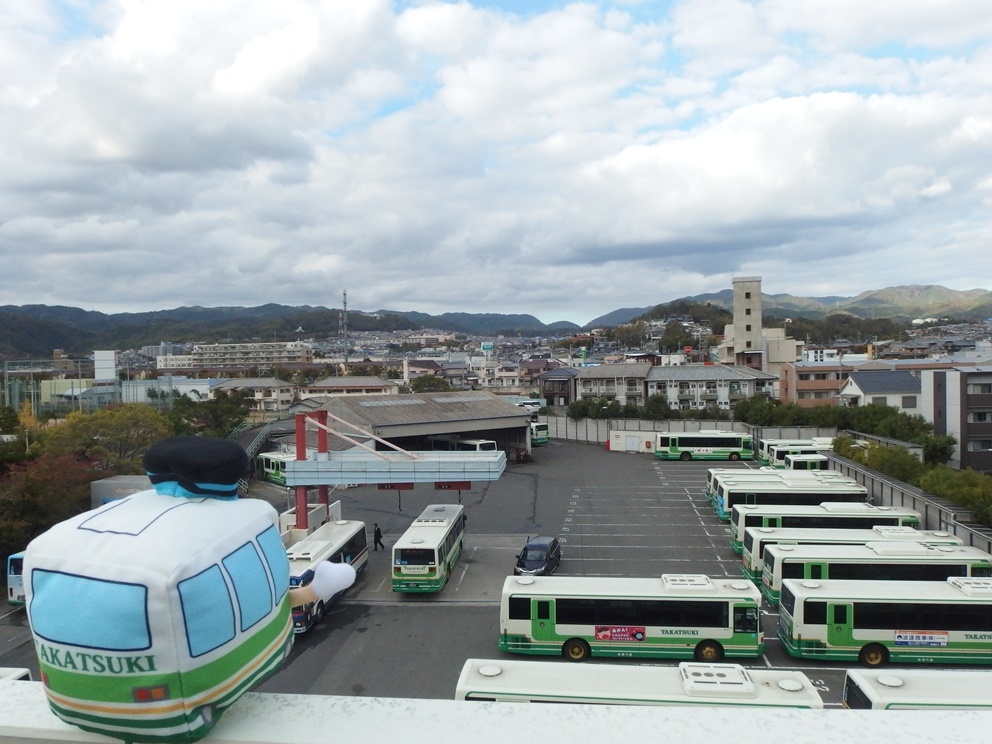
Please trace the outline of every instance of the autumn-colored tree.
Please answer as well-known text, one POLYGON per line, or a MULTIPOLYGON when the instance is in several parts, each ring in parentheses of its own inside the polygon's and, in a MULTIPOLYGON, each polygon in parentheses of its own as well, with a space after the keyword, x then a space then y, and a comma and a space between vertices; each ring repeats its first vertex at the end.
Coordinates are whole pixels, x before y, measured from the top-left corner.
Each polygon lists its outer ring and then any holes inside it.
POLYGON ((72 454, 56 455, 46 452, 34 460, 12 466, 10 472, 0 483, 0 555, 23 550, 29 541, 56 523, 89 509, 89 484, 94 478, 94 471, 89 462, 72 454))
POLYGON ((54 456, 71 455, 89 462, 91 468, 99 472, 99 477, 107 477, 106 471, 113 471, 117 474, 144 472, 141 462, 143 454, 151 444, 173 434, 173 428, 167 417, 152 407, 144 404, 126 404, 89 413, 74 412, 68 415, 64 423, 49 430, 44 438, 44 451, 54 456))

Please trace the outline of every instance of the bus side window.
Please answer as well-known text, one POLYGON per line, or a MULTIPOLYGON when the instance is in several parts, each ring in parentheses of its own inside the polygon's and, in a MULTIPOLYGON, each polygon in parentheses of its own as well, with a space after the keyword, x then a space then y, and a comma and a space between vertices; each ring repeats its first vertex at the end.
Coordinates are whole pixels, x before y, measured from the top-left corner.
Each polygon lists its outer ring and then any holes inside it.
POLYGON ((742 633, 756 633, 758 630, 758 609, 754 607, 734 607, 734 631, 742 633))
POLYGON ((508 609, 509 619, 514 620, 529 620, 531 615, 530 610, 530 597, 525 597, 511 596, 508 601, 508 609))
POLYGON ((550 602, 545 600, 537 601, 537 619, 542 620, 550 620, 550 602))

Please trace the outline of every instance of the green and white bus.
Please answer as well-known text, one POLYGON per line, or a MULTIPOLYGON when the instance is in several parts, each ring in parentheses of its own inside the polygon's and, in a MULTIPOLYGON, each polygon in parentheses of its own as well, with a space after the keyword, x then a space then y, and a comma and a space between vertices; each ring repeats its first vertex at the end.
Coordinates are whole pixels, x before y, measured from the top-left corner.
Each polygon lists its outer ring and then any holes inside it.
POLYGON ((845 476, 838 478, 820 478, 816 471, 781 471, 791 473, 778 482, 772 481, 747 479, 735 481, 720 481, 713 507, 718 517, 724 521, 730 521, 734 506, 741 504, 763 505, 774 504, 797 505, 803 504, 812 505, 829 502, 866 503, 869 498, 868 489, 845 476))
POLYGON ((772 448, 786 447, 803 448, 817 447, 821 452, 823 448, 828 450, 832 448, 833 437, 810 437, 806 438, 759 438, 756 448, 755 457, 762 465, 771 465, 773 460, 772 448))
POLYGON ((770 605, 778 606, 783 579, 839 579, 877 581, 913 580, 944 581, 950 577, 992 577, 992 555, 974 547, 959 545, 935 545, 911 542, 872 542, 862 545, 823 544, 815 545, 773 544, 764 549, 761 591, 770 605))
POLYGON ((529 425, 530 431, 531 445, 536 446, 542 446, 550 443, 549 427, 548 423, 532 422, 529 425))
POLYGON ((286 484, 286 463, 292 461, 296 461, 296 455, 292 453, 282 452, 267 452, 258 454, 256 461, 256 472, 260 478, 272 483, 285 486, 286 484))
POLYGON ((660 459, 689 461, 694 459, 707 460, 751 460, 754 455, 752 438, 750 434, 720 430, 701 430, 694 432, 668 432, 656 434, 655 456, 660 459))
POLYGON ((666 574, 656 578, 510 576, 506 578, 501 597, 499 649, 503 651, 528 654, 560 655, 577 662, 593 656, 637 658, 693 658, 698 661, 715 662, 727 657, 759 657, 764 651, 764 639, 759 617, 761 598, 758 588, 746 581, 685 574, 666 574))
POLYGON ((459 558, 464 545, 466 530, 466 518, 463 506, 450 504, 429 505, 396 542, 392 549, 392 592, 437 592, 444 588, 459 558))
POLYGON ((277 513, 264 499, 183 498, 144 490, 61 522, 31 542, 25 553, 24 572, 28 611, 48 703, 58 717, 87 731, 139 741, 199 738, 211 730, 225 709, 280 666, 291 648, 293 636, 290 613, 288 557, 277 528, 277 513))
POLYGON ((858 661, 865 666, 876 667, 892 662, 943 664, 950 663, 992 664, 992 578, 950 578, 943 582, 922 581, 790 580, 783 581, 777 634, 791 656, 834 661, 858 661))
POLYGON ((913 710, 992 709, 992 670, 902 669, 896 671, 873 669, 849 669, 846 673, 843 691, 843 705, 847 709, 913 710))
POLYGON ((709 706, 733 707, 744 706, 822 709, 823 701, 812 683, 803 672, 771 669, 746 669, 739 664, 719 663, 682 662, 675 666, 604 664, 577 666, 558 661, 532 661, 468 659, 463 666, 456 686, 455 699, 463 701, 645 705, 709 706))
POLYGON ((769 528, 750 527, 745 529, 742 553, 741 574, 756 584, 760 584, 763 570, 763 558, 766 547, 773 544, 833 544, 862 545, 871 542, 922 542, 937 545, 963 545, 962 540, 944 531, 919 530, 909 527, 876 526, 869 529, 769 528))
POLYGON ((876 506, 865 502, 824 502, 816 505, 772 504, 761 505, 749 504, 739 504, 733 507, 730 523, 730 544, 735 553, 742 554, 745 529, 749 527, 776 528, 867 529, 877 526, 903 526, 919 529, 921 522, 921 513, 907 507, 876 506))

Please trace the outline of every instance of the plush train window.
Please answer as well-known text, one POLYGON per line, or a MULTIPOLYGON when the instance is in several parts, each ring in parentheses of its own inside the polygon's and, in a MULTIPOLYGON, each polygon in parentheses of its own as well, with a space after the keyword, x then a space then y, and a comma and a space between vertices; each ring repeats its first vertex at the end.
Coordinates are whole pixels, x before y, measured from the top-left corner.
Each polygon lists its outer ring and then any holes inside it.
POLYGON ((143 585, 105 580, 48 570, 34 569, 31 576, 32 594, 30 611, 32 628, 36 635, 52 642, 88 648, 115 651, 138 651, 150 648, 151 642, 148 615, 148 589, 143 585), (106 621, 108 616, 114 616, 113 624, 106 621))
POLYGON ((279 604, 288 590, 289 584, 289 564, 287 554, 278 531, 274 527, 270 527, 257 536, 257 540, 260 547, 274 586, 274 604, 279 604))
POLYGON ((198 657, 232 640, 235 636, 235 615, 229 592, 220 567, 213 565, 199 574, 180 582, 178 586, 185 623, 190 657, 198 657))
POLYGON ((254 544, 249 542, 225 557, 222 562, 232 579, 239 608, 241 628, 242 632, 246 631, 269 615, 273 609, 272 592, 265 568, 254 544))

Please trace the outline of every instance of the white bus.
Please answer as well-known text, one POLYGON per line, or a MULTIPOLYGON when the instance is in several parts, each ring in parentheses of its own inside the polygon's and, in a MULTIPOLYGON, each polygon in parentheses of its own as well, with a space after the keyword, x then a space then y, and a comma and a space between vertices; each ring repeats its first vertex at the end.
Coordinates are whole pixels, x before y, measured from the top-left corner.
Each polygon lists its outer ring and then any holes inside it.
POLYGON ((921 522, 921 513, 907 507, 877 506, 863 502, 825 502, 813 505, 768 504, 764 505, 740 504, 733 507, 730 523, 730 544, 735 553, 742 554, 744 530, 749 527, 782 528, 794 528, 869 529, 875 526, 904 526, 919 529, 921 522))
POLYGON ((423 512, 394 544, 392 550, 392 590, 396 592, 438 592, 445 586, 462 551, 466 532, 466 517, 462 505, 443 504, 427 506, 423 512))
POLYGON ((432 451, 495 451, 498 449, 497 444, 494 440, 461 438, 461 437, 450 435, 439 435, 427 437, 432 451))
POLYGON ((854 579, 871 581, 896 580, 944 581, 950 577, 992 577, 992 555, 977 548, 960 545, 935 545, 911 542, 871 542, 861 545, 826 544, 812 545, 777 544, 765 546, 760 590, 770 605, 777 607, 783 579, 854 579))
POLYGON ((972 578, 950 578, 943 582, 919 581, 789 580, 783 581, 777 634, 789 655, 832 661, 858 661, 865 666, 878 667, 889 662, 989 664, 992 660, 992 579, 972 578))
POLYGON ((822 453, 832 451, 832 440, 818 441, 811 440, 808 444, 788 444, 782 443, 772 444, 768 449, 768 465, 778 469, 786 469, 786 457, 790 455, 795 456, 802 455, 806 456, 815 455, 822 455, 822 453))
POLYGON ((455 699, 463 701, 645 705, 782 707, 816 709, 823 708, 822 699, 810 680, 802 672, 767 669, 748 669, 736 664, 711 664, 695 662, 681 662, 676 666, 596 664, 577 666, 558 661, 531 661, 467 659, 456 684, 455 699))
POLYGON ((897 671, 870 669, 851 669, 846 672, 843 694, 843 704, 847 709, 924 710, 953 709, 992 709, 992 670, 901 669, 897 671))
POLYGON ((794 471, 831 471, 831 462, 829 456, 822 454, 786 454, 784 458, 784 469, 794 471))
POLYGON ((499 648, 503 651, 528 654, 562 655, 573 661, 582 661, 592 656, 638 658, 675 657, 715 663, 726 657, 759 657, 764 651, 764 639, 759 616, 761 597, 758 588, 746 581, 685 574, 666 574, 658 578, 508 576, 504 583, 501 600, 499 648))
POLYGON ((867 488, 843 476, 839 478, 820 478, 816 471, 781 471, 791 473, 779 482, 758 480, 720 481, 713 509, 724 522, 730 520, 734 506, 741 504, 765 505, 769 504, 812 505, 827 502, 866 503, 870 497, 867 488))
MULTIPOLYGON (((366 527, 364 522, 352 520, 337 520, 320 526, 312 533, 286 550, 290 568, 290 587, 305 587, 313 580, 315 568, 323 561, 335 563, 348 563, 359 573, 367 566, 368 556, 366 527)), ((320 620, 326 610, 337 599, 341 592, 321 596, 312 602, 292 608, 294 633, 304 633, 320 620)))
POLYGON ((695 432, 668 432, 656 434, 655 454, 658 459, 675 459, 686 461, 695 459, 726 460, 736 461, 753 459, 754 454, 751 434, 720 430, 700 430, 695 432))
POLYGON ((529 425, 530 430, 531 444, 534 446, 542 446, 550 442, 549 426, 547 423, 531 422, 529 425))
POLYGON ((707 498, 713 503, 721 483, 748 480, 762 481, 779 483, 786 482, 834 482, 857 483, 854 479, 839 472, 831 469, 823 470, 815 469, 807 471, 776 468, 769 466, 750 467, 744 466, 737 467, 711 468, 707 470, 706 483, 707 498))
POLYGON ((794 447, 816 447, 832 449, 833 437, 810 437, 806 438, 759 438, 756 448, 755 458, 763 465, 770 465, 773 459, 771 451, 773 447, 789 446, 794 447))
POLYGON ((869 529, 766 528, 749 527, 745 529, 742 553, 741 574, 760 585, 763 568, 763 557, 766 546, 774 544, 843 544, 854 545, 885 541, 898 542, 922 542, 937 545, 963 545, 962 540, 944 531, 919 530, 909 527, 876 526, 869 529))

